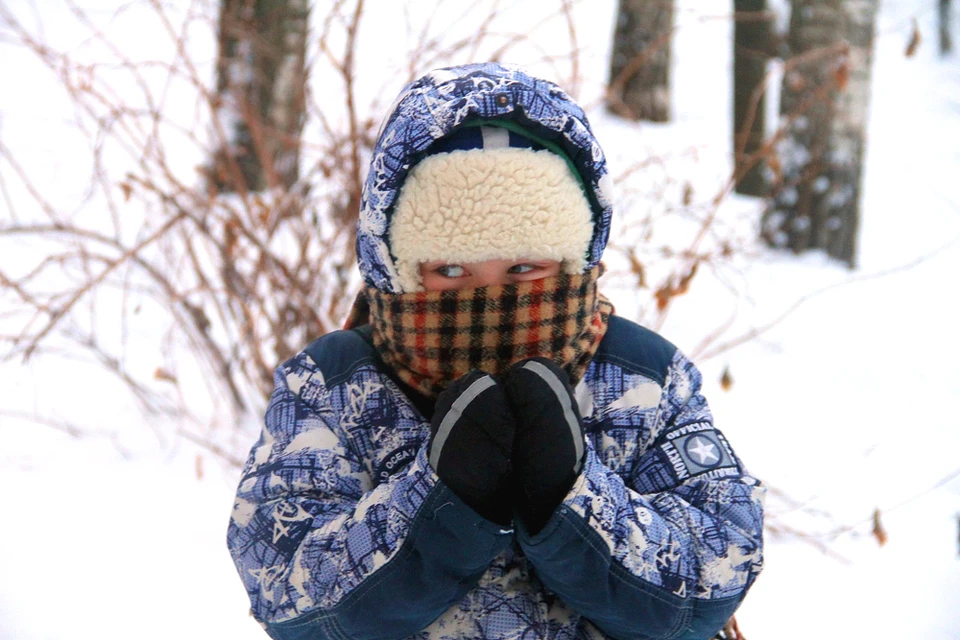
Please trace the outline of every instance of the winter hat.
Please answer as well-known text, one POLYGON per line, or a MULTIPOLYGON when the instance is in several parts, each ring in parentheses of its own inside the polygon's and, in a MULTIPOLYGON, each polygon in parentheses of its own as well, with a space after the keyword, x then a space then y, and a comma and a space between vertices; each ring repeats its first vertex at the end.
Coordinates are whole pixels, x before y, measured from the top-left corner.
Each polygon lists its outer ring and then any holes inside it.
POLYGON ((420 263, 439 260, 451 263, 469 263, 495 259, 559 260, 565 274, 583 273, 587 265, 587 255, 594 229, 591 208, 580 176, 568 156, 558 146, 508 121, 481 121, 470 123, 433 143, 410 170, 399 193, 390 223, 388 243, 395 260, 399 284, 404 292, 423 291, 420 263))

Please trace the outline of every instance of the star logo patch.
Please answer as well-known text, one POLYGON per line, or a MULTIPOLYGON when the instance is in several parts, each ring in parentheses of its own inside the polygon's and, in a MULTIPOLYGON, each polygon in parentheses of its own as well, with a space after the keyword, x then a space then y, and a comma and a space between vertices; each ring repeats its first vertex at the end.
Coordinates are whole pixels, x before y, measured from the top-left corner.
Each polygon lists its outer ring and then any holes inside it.
POLYGON ((712 467, 717 465, 722 459, 718 445, 711 438, 704 436, 695 436, 686 439, 684 446, 687 459, 694 459, 700 466, 707 467, 712 467))
POLYGON ((661 446, 679 480, 710 472, 718 476, 734 475, 739 472, 732 452, 720 433, 706 423, 700 423, 681 428, 668 436, 668 441, 661 446))

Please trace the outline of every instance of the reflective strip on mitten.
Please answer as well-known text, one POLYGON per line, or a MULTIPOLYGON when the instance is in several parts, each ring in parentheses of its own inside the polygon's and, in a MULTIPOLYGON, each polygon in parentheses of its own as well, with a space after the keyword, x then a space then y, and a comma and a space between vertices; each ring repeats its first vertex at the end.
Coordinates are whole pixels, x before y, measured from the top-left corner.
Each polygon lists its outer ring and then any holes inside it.
POLYGON ((504 384, 509 404, 516 421, 516 436, 513 452, 513 465, 522 489, 522 495, 517 505, 520 516, 531 535, 539 532, 573 485, 582 468, 584 453, 584 433, 581 419, 566 372, 552 361, 541 357, 518 362, 508 371, 504 384))
POLYGON ((473 371, 457 380, 438 396, 431 427, 431 441, 429 449, 429 461, 442 481, 468 505, 485 518, 503 526, 511 522, 511 500, 509 482, 514 431, 514 425, 503 390, 489 374, 473 371))

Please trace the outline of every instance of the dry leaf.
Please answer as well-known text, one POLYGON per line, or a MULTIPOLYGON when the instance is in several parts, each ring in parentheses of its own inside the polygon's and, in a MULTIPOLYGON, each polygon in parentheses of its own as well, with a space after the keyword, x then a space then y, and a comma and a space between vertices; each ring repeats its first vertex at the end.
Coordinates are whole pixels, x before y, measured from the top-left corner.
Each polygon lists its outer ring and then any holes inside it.
POLYGON ((724 391, 728 391, 732 388, 734 381, 730 371, 728 364, 724 369, 722 373, 720 381, 721 387, 724 391))
POLYGON ((674 286, 672 277, 655 292, 655 296, 657 303, 657 309, 661 312, 665 310, 668 305, 671 298, 675 296, 685 294, 689 289, 690 282, 696 274, 698 269, 698 262, 694 262, 687 273, 681 277, 678 283, 674 286))
POLYGON ((203 460, 202 455, 198 453, 195 459, 195 472, 197 480, 202 480, 204 475, 203 468, 203 460))
POLYGON ((767 159, 767 164, 773 175, 772 184, 781 184, 783 177, 783 170, 779 158, 776 154, 772 154, 767 159))
POLYGON ((872 520, 873 524, 871 533, 876 539, 880 546, 884 546, 888 540, 888 536, 881 522, 881 513, 879 509, 875 509, 873 513, 872 520))
POLYGON ((693 187, 689 182, 685 182, 683 189, 683 193, 682 200, 684 206, 688 206, 691 204, 693 197, 693 187))
POLYGON ((913 18, 913 23, 911 36, 905 51, 905 57, 911 57, 916 53, 922 41, 922 37, 918 25, 916 18, 913 18))
POLYGON ((235 217, 231 217, 224 225, 224 240, 225 252, 228 258, 232 258, 234 257, 239 235, 238 232, 240 225, 239 221, 235 217))
POLYGON ((846 89, 850 75, 850 66, 849 59, 845 57, 836 68, 834 71, 834 80, 839 90, 843 90, 846 89))
POLYGON ((177 377, 172 373, 161 367, 157 367, 153 375, 156 380, 168 382, 175 384, 178 382, 177 377))
POLYGON ((266 226, 269 221, 270 215, 270 207, 259 194, 254 197, 254 204, 256 208, 256 214, 257 218, 262 225, 266 226))
POLYGON ((128 202, 131 197, 133 189, 131 185, 127 182, 121 182, 119 186, 122 192, 124 202, 128 202))
POLYGON ((672 288, 668 282, 655 292, 655 296, 657 303, 657 309, 661 312, 665 310, 674 293, 672 288))
POLYGON ((689 272, 681 278, 674 293, 676 295, 681 295, 688 292, 690 283, 697 272, 699 263, 698 262, 694 262, 691 267, 689 272))
POLYGON ((630 262, 630 270, 637 278, 637 286, 640 288, 646 288, 647 286, 645 268, 633 250, 631 249, 628 254, 628 258, 630 262))

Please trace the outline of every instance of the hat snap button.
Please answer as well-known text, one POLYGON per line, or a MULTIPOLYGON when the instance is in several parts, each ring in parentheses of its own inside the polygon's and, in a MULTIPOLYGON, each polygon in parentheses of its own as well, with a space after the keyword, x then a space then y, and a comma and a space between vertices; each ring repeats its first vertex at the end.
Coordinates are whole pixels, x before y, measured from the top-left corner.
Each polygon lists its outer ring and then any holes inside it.
POLYGON ((509 103, 509 97, 505 94, 500 94, 496 97, 496 101, 499 106, 507 106, 509 103))

